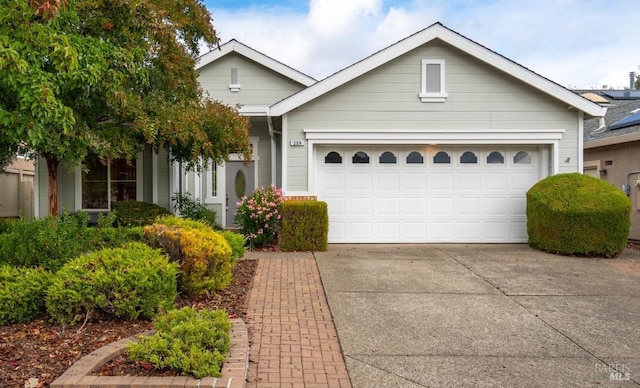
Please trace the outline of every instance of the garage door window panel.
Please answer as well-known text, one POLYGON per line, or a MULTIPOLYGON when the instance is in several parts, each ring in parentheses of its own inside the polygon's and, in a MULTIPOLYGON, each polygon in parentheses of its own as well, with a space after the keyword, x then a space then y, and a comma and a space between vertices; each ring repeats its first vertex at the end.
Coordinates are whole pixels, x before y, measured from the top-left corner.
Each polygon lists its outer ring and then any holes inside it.
POLYGON ((370 159, 368 154, 362 151, 358 151, 353 155, 352 159, 352 163, 355 164, 368 164, 370 163, 370 159))
POLYGON ((477 158, 476 154, 470 151, 465 151, 460 157, 460 163, 463 164, 477 164, 477 158))
POLYGON ((395 164, 397 163, 397 159, 395 154, 389 151, 385 151, 380 155, 379 159, 379 163, 382 164, 395 164))
POLYGON ((530 164, 531 162, 531 156, 528 152, 524 151, 520 151, 515 154, 514 159, 514 163, 517 164, 530 164))
POLYGON ((449 164, 451 163, 451 159, 448 153, 443 151, 439 151, 434 155, 433 159, 433 163, 436 164, 449 164))
POLYGON ((487 164, 504 164, 504 157, 502 153, 497 151, 492 151, 487 157, 487 164))
POLYGON ((406 159, 406 163, 409 164, 424 164, 424 159, 423 155, 419 152, 415 151, 412 151, 407 155, 406 159))
POLYGON ((325 157, 325 164, 342 164, 342 157, 339 153, 335 151, 330 151, 325 157))

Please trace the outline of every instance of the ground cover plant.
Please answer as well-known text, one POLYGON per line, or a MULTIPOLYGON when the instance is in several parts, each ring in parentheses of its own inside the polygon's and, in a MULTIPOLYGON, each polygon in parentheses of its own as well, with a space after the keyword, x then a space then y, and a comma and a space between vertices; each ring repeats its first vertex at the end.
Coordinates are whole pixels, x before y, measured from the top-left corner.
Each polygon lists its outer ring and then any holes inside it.
POLYGON ((231 342, 229 334, 231 327, 231 323, 226 312, 221 310, 210 311, 206 310, 196 310, 190 307, 184 307, 178 310, 173 310, 154 318, 155 333, 149 336, 145 335, 139 337, 139 341, 127 344, 127 353, 133 361, 149 363, 159 370, 171 369, 185 375, 201 378, 209 376, 220 377, 222 365, 226 358, 231 342))

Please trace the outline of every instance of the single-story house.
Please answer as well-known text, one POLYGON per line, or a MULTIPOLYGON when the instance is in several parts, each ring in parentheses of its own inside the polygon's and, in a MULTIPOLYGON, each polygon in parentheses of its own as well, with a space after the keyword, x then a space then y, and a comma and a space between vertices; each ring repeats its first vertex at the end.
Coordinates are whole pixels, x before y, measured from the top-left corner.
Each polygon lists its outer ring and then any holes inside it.
POLYGON ((607 89, 599 90, 579 91, 585 96, 597 102, 606 107, 606 115, 602 118, 592 118, 585 121, 584 142, 584 173, 603 179, 615 185, 627 193, 632 201, 630 239, 640 240, 640 91, 634 89, 635 74, 631 74, 630 89, 624 90, 613 90, 607 89))
MULTIPOLYGON (((322 80, 317 81, 234 40, 201 57, 197 66, 200 82, 211 98, 239 107, 240 113, 251 117, 252 160, 248 163, 232 155, 229 161, 201 174, 189 174, 182 178, 176 166, 160 166, 162 157, 144 153, 136 178, 136 197, 165 205, 180 185, 217 211, 224 226, 231 226, 236 198, 249 193, 254 187, 275 183, 288 196, 327 201, 330 221, 329 242, 337 243, 486 242, 526 242, 525 192, 536 182, 551 174, 582 171, 584 119, 603 116, 604 108, 438 23, 436 23, 322 80)), ((84 208, 81 175, 78 171, 65 182, 61 180, 60 195, 74 209, 84 208)), ((112 184, 119 182, 112 169, 112 184)))

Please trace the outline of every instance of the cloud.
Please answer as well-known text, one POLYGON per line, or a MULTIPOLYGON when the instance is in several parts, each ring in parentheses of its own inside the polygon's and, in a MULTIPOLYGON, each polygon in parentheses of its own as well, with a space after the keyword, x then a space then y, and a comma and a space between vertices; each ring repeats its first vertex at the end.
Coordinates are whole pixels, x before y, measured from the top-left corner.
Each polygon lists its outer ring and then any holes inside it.
POLYGON ((640 52, 636 47, 632 26, 638 23, 633 1, 578 0, 493 0, 489 1, 471 0, 465 2, 445 0, 310 0, 307 7, 291 7, 292 1, 282 0, 274 5, 249 6, 237 9, 215 8, 216 2, 210 2, 215 26, 224 41, 235 38, 261 52, 314 77, 321 79, 398 41, 438 21, 459 33, 564 86, 589 88, 606 85, 620 87, 628 86, 628 72, 634 70, 639 72, 640 52))

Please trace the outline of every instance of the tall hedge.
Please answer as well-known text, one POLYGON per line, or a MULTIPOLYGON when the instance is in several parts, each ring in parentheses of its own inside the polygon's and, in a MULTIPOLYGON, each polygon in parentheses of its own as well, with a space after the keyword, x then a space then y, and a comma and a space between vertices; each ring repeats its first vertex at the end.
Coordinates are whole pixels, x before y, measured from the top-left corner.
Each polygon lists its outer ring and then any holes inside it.
POLYGON ((284 251, 326 251, 328 244, 328 236, 329 220, 327 203, 322 201, 296 201, 292 200, 283 202, 281 211, 282 217, 279 233, 280 239, 280 248, 284 251))
POLYGON ((529 245, 535 248, 555 253, 570 255, 585 255, 611 257, 625 249, 630 227, 631 201, 623 192, 608 182, 578 173, 570 173, 551 176, 540 181, 527 192, 527 227, 529 238, 529 245))

